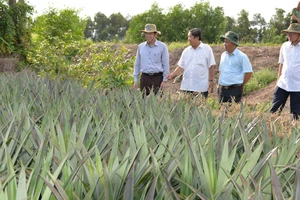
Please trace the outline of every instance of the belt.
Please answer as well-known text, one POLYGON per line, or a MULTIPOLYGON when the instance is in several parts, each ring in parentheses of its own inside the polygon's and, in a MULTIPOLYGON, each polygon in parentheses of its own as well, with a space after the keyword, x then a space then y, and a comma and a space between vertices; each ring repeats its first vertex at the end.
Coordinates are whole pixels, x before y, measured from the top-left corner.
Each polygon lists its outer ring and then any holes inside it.
POLYGON ((164 73, 162 72, 159 72, 155 73, 141 73, 148 76, 153 76, 162 75, 164 73))
POLYGON ((243 84, 234 84, 232 85, 226 86, 222 86, 220 85, 221 88, 226 89, 230 89, 243 86, 243 84))

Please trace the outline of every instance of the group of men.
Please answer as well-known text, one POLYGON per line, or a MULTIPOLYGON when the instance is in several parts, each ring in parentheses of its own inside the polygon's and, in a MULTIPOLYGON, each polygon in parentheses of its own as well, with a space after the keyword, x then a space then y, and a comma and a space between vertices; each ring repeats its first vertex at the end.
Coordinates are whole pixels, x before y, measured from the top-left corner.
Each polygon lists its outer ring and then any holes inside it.
MULTIPOLYGON (((144 33, 146 41, 142 43, 138 46, 134 68, 134 88, 138 89, 138 81, 140 84, 140 89, 145 95, 149 95, 152 90, 156 94, 164 88, 167 81, 172 79, 182 73, 182 79, 180 91, 197 95, 200 94, 206 99, 209 93, 213 92, 215 81, 215 67, 216 63, 212 49, 209 45, 205 44, 201 41, 201 32, 199 28, 191 29, 188 33, 188 40, 190 45, 184 49, 177 64, 177 67, 171 74, 169 70, 169 55, 167 45, 156 39, 156 36, 162 33, 156 29, 156 24, 146 24, 145 29, 140 31, 144 33)), ((274 114, 278 109, 282 110, 286 102, 288 97, 290 97, 290 108, 294 118, 298 120, 300 113, 300 23, 291 23, 289 27, 281 32, 287 35, 288 39, 282 46, 280 50, 279 59, 278 81, 274 93, 271 111, 274 114)), ((239 43, 239 37, 237 33, 230 31, 219 37, 223 43, 225 51, 221 54, 219 66, 220 75, 217 83, 218 99, 220 103, 227 102, 241 102, 245 86, 252 76, 253 71, 251 63, 247 55, 238 49, 239 43)))

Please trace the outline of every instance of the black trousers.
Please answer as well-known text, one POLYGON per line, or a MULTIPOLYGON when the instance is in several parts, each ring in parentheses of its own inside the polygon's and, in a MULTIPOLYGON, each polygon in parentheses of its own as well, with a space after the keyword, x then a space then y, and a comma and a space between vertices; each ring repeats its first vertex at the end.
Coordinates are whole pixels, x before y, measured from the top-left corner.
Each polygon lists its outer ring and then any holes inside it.
POLYGON ((156 95, 160 90, 160 87, 163 80, 163 74, 162 72, 158 72, 160 73, 150 74, 143 73, 141 74, 140 85, 140 89, 145 95, 149 95, 152 90, 156 95))
POLYGON ((208 96, 208 91, 204 92, 197 92, 191 91, 181 90, 181 92, 189 94, 192 94, 196 97, 200 96, 199 95, 200 93, 202 97, 207 98, 208 96))
POLYGON ((243 90, 243 86, 241 85, 242 86, 231 87, 225 88, 227 87, 219 86, 218 91, 218 95, 219 103, 226 102, 227 102, 231 103, 233 99, 235 103, 237 103, 241 101, 242 97, 243 90))
POLYGON ((286 103, 288 97, 290 97, 290 111, 293 115, 294 119, 299 119, 300 113, 300 92, 289 92, 281 88, 277 87, 276 87, 274 91, 274 97, 272 103, 271 112, 274 113, 279 109, 280 113, 282 111, 286 103))

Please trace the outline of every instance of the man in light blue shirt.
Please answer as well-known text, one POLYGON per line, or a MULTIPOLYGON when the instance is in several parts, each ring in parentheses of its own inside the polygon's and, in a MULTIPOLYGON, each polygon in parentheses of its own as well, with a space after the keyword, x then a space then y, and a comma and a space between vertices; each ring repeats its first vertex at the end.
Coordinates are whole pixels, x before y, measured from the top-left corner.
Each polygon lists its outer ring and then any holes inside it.
POLYGON ((237 103, 241 101, 243 92, 244 92, 244 87, 251 77, 253 71, 252 66, 247 55, 241 51, 237 48, 239 39, 239 37, 237 33, 230 31, 225 34, 225 35, 220 37, 221 40, 224 41, 224 47, 226 51, 222 53, 220 61, 219 72, 220 70, 220 75, 218 85, 218 90, 219 102, 232 102, 233 99, 237 103))
POLYGON ((134 84, 133 86, 136 90, 138 87, 138 80, 141 73, 140 84, 140 90, 148 96, 152 90, 156 94, 162 89, 164 88, 167 80, 167 76, 169 73, 169 54, 167 46, 162 42, 157 40, 156 36, 162 32, 156 30, 156 24, 146 24, 145 29, 141 31, 145 34, 146 41, 142 43, 138 46, 135 63, 134 64, 134 84))

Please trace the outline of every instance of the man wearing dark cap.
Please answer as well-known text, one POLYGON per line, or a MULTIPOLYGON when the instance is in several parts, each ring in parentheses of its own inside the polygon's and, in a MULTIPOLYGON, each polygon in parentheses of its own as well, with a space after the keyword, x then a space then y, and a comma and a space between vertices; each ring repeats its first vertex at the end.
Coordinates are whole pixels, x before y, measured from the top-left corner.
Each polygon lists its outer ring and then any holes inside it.
POLYGON ((144 34, 146 41, 142 43, 138 46, 135 63, 134 64, 134 84, 133 86, 136 90, 138 87, 138 80, 141 73, 140 84, 140 89, 144 94, 149 95, 152 90, 156 94, 162 89, 164 88, 167 80, 167 76, 169 73, 169 54, 167 46, 162 42, 157 40, 156 36, 162 32, 156 30, 156 24, 146 24, 144 30, 141 30, 144 34))
POLYGON ((300 23, 292 23, 287 29, 282 31, 282 33, 287 35, 289 40, 282 44, 280 51, 279 58, 279 63, 278 78, 274 93, 274 99, 273 97, 271 112, 275 113, 279 108, 281 112, 284 107, 288 97, 290 97, 290 111, 293 115, 293 119, 299 119, 300 111, 300 23))
POLYGON ((244 87, 251 77, 253 72, 251 63, 250 62, 248 56, 237 48, 239 40, 238 34, 232 31, 228 31, 225 35, 221 36, 220 38, 224 43, 225 52, 222 53, 219 66, 220 76, 218 82, 218 92, 219 102, 232 102, 233 99, 237 103, 241 101, 243 92, 244 92, 244 87))

